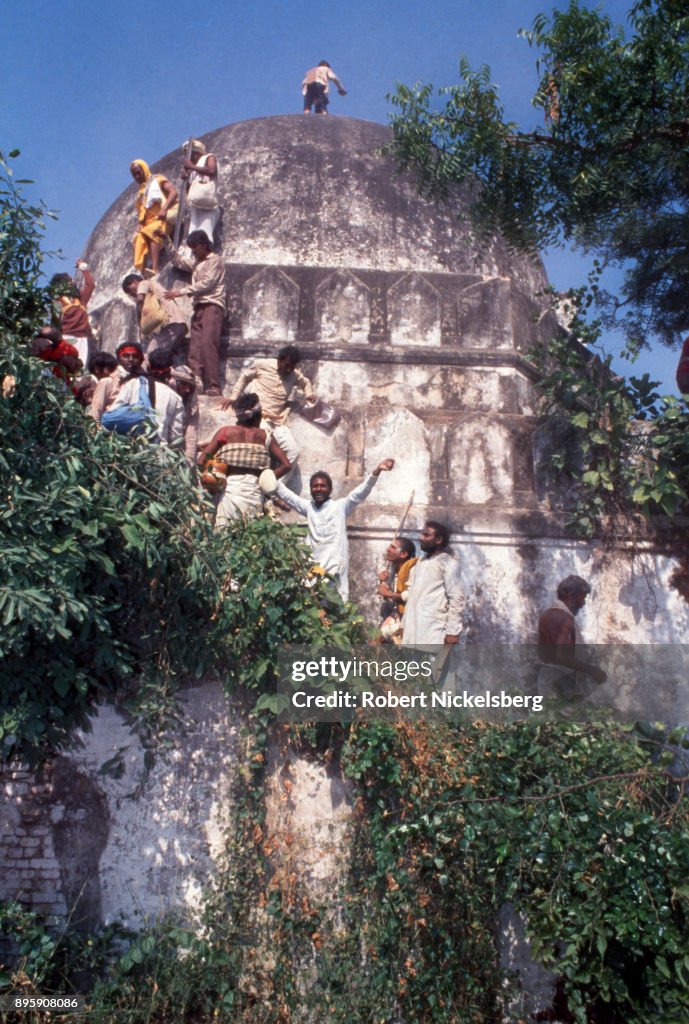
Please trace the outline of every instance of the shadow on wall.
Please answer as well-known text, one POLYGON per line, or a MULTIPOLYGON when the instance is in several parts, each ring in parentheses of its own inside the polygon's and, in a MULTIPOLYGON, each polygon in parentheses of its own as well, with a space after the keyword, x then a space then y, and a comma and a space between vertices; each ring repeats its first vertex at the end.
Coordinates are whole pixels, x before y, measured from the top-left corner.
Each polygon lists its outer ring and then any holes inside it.
POLYGON ((106 799, 94 781, 80 771, 65 758, 61 757, 56 760, 53 776, 53 790, 50 815, 52 820, 53 846, 60 870, 62 890, 66 905, 70 910, 71 925, 80 932, 90 932, 101 923, 102 905, 99 869, 101 855, 107 842, 109 831, 109 819, 106 799))
POLYGON ((540 502, 549 501, 551 508, 571 508, 577 496, 576 479, 581 475, 583 468, 576 430, 565 417, 551 416, 534 431, 533 442, 534 479, 537 496, 540 502), (552 458, 564 459, 561 469, 555 469, 552 458))

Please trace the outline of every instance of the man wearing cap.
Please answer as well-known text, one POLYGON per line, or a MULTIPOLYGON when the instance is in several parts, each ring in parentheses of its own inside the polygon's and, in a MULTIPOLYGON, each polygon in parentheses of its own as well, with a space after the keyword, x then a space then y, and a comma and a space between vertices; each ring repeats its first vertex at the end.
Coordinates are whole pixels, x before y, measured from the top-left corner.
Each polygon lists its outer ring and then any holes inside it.
POLYGON ((217 188, 218 166, 216 158, 212 153, 207 153, 205 145, 199 140, 193 139, 186 143, 183 148, 187 152, 190 146, 190 156, 183 161, 181 176, 187 181, 187 198, 189 206, 189 234, 198 230, 204 231, 213 243, 215 229, 219 216, 219 210, 217 198, 217 188))
POLYGON ((539 673, 538 688, 545 694, 554 694, 565 699, 586 695, 585 691, 577 681, 577 674, 587 675, 597 684, 605 683, 607 676, 603 670, 576 656, 576 645, 584 642, 574 618, 584 606, 592 588, 587 581, 577 575, 570 575, 559 583, 557 590, 557 600, 540 616, 538 626, 538 653, 542 666, 539 673))

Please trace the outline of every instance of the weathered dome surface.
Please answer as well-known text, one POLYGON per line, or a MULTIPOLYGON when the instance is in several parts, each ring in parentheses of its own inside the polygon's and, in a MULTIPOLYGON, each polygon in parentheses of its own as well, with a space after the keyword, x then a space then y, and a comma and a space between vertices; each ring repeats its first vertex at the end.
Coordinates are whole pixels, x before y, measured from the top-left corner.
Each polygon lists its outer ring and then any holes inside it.
MULTIPOLYGON (((392 271, 443 272, 511 277, 525 293, 532 293, 546 284, 542 268, 526 258, 512 256, 499 242, 480 255, 467 223, 460 224, 452 208, 438 206, 420 197, 410 176, 398 174, 393 160, 379 151, 391 141, 391 130, 379 124, 347 118, 294 115, 258 119, 229 125, 201 137, 207 148, 217 156, 220 165, 219 194, 223 212, 221 233, 223 254, 228 263, 322 266, 392 271)), ((131 259, 129 240, 134 227, 134 185, 120 196, 98 224, 89 243, 89 256, 98 269, 101 289, 118 282, 131 259)), ((181 158, 179 150, 150 165, 178 184, 181 158)), ((128 167, 122 167, 123 182, 128 179, 128 167)))
MULTIPOLYGON (((462 564, 467 597, 464 634, 471 640, 527 640, 560 579, 573 572, 596 580, 601 612, 584 625, 589 641, 672 640, 687 634, 687 611, 660 580, 672 567, 653 553, 654 603, 650 612, 645 605, 648 583, 626 580, 625 562, 601 558, 593 546, 572 542, 563 529, 562 500, 547 473, 547 438, 540 437, 533 368, 526 354, 558 329, 542 293, 547 282, 541 261, 513 255, 499 239, 482 251, 454 208, 438 206, 420 197, 410 176, 398 174, 391 158, 380 154, 392 135, 384 126, 345 118, 296 115, 260 119, 226 126, 201 137, 219 161, 219 197, 223 213, 215 241, 226 262, 228 313, 224 333, 227 393, 247 357, 275 354, 284 343, 297 343, 318 395, 341 411, 341 423, 327 432, 294 413, 289 421, 302 453, 289 485, 304 495, 310 473, 326 466, 336 482, 335 497, 349 491, 386 455, 397 457, 395 471, 382 474, 368 501, 351 516, 351 592, 375 620, 377 574, 386 545, 406 514, 405 530, 413 535, 428 517, 449 523, 462 564)), ((98 285, 91 307, 100 323, 102 345, 112 350, 122 338, 138 336, 133 303, 124 297, 119 283, 131 266, 135 187, 130 185, 96 226, 86 253, 98 285)), ((203 399, 202 440, 229 419, 216 402, 203 399)), ((182 158, 179 150, 150 165, 178 185, 182 158)), ((160 278, 171 284, 175 273, 167 269, 160 278)))

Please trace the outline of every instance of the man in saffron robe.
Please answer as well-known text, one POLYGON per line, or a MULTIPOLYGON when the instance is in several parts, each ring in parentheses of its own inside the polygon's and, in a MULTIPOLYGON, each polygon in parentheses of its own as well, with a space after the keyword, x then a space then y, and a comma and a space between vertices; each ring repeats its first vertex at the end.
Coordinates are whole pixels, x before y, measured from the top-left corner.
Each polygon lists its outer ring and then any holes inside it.
POLYGON ((139 273, 145 269, 147 258, 150 258, 151 269, 154 274, 158 272, 159 258, 162 245, 161 236, 165 234, 167 215, 178 199, 177 190, 163 175, 154 175, 145 161, 137 159, 130 164, 130 173, 139 187, 136 199, 138 227, 132 239, 134 251, 134 267, 139 273))

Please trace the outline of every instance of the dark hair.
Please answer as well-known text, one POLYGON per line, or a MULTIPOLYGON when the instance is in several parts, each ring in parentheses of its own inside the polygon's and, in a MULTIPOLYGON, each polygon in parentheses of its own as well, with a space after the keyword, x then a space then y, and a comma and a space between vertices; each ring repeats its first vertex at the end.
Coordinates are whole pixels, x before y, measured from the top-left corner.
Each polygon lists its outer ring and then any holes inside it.
POLYGON ((416 548, 414 543, 410 538, 402 537, 397 537, 396 540, 402 551, 408 559, 413 558, 416 554, 416 548))
POLYGON ((258 396, 254 393, 249 392, 241 395, 235 402, 235 415, 238 425, 245 426, 250 426, 256 423, 260 423, 262 410, 258 396))
POLYGON ((58 344, 61 340, 61 334, 59 330, 53 327, 43 326, 39 330, 34 337, 34 340, 48 340, 54 345, 58 344))
POLYGON ((332 479, 326 471, 320 470, 315 472, 311 475, 309 483, 312 484, 315 479, 324 479, 329 485, 332 491, 333 483, 332 479))
POLYGON ((425 528, 429 528, 433 530, 437 538, 441 539, 441 550, 444 550, 449 545, 450 533, 447 526, 437 521, 425 521, 425 528))
POLYGON ((287 360, 295 367, 301 360, 301 354, 296 345, 289 345, 285 346, 279 350, 277 358, 287 360))
POLYGON ((189 234, 186 241, 188 246, 200 245, 204 244, 209 250, 213 247, 211 241, 205 231, 201 230, 195 230, 189 234))
POLYGON ((139 353, 143 362, 144 357, 144 353, 142 348, 137 342, 124 341, 117 346, 116 352, 116 356, 119 358, 120 353, 122 349, 127 348, 132 348, 136 349, 139 353))
POLYGON ((150 369, 158 371, 171 369, 172 365, 172 354, 170 349, 163 348, 155 350, 148 355, 148 364, 150 369))
POLYGON ((77 402, 85 407, 90 404, 91 399, 86 400, 85 396, 88 391, 94 391, 98 381, 93 377, 89 375, 85 375, 73 382, 72 389, 77 402))
POLYGON ((89 369, 92 373, 96 368, 112 372, 117 367, 118 363, 113 353, 101 351, 94 354, 89 363, 89 369))
POLYGON ((330 68, 330 66, 329 62, 325 60, 321 60, 318 65, 319 67, 324 66, 330 68))
POLYGON ((123 290, 127 292, 128 287, 135 282, 140 282, 144 280, 141 274, 135 273, 130 273, 123 278, 121 285, 123 290))
POLYGON ((557 598, 561 600, 569 596, 580 594, 588 595, 592 591, 589 583, 581 577, 574 575, 570 575, 560 582, 557 588, 557 598))
POLYGON ((79 297, 79 292, 70 274, 63 272, 52 275, 49 285, 49 289, 52 294, 54 292, 63 295, 68 295, 72 297, 79 297))

